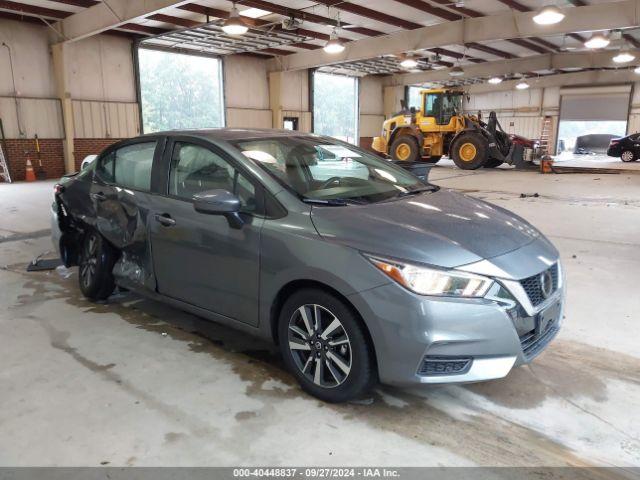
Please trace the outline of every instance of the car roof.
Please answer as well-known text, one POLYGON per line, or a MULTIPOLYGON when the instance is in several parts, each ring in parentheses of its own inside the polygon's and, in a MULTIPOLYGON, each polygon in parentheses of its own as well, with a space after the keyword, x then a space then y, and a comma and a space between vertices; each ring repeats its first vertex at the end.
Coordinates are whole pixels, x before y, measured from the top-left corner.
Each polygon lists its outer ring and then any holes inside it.
POLYGON ((228 141, 243 140, 263 138, 282 137, 301 136, 311 136, 312 134, 289 130, 279 129, 264 129, 232 128, 214 128, 210 129, 194 129, 172 130, 151 133, 143 136, 151 135, 154 136, 162 135, 173 136, 191 136, 215 140, 228 141))

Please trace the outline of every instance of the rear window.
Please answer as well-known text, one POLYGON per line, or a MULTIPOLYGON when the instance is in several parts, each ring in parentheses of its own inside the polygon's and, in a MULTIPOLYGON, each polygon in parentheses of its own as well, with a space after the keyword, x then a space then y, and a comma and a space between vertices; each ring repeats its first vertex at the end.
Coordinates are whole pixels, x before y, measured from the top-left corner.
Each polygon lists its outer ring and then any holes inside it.
POLYGON ((114 151, 101 159, 96 171, 100 179, 108 183, 112 183, 123 187, 141 191, 149 191, 151 186, 151 173, 154 154, 157 142, 154 141, 141 143, 125 146, 114 151))

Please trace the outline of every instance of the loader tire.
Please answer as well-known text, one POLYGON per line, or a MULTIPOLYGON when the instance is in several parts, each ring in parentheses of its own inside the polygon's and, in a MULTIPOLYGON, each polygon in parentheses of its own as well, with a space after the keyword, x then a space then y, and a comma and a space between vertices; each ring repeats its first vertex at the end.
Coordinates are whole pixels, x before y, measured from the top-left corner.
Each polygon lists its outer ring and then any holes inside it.
POLYGON ((391 144, 390 155, 393 161, 408 162, 417 162, 421 160, 421 153, 418 141, 415 137, 408 135, 402 135, 395 139, 391 144))
POLYGON ((461 169, 470 170, 474 170, 482 167, 487 163, 488 157, 488 147, 487 142, 481 135, 472 133, 464 133, 453 144, 451 150, 451 157, 456 165, 461 169))

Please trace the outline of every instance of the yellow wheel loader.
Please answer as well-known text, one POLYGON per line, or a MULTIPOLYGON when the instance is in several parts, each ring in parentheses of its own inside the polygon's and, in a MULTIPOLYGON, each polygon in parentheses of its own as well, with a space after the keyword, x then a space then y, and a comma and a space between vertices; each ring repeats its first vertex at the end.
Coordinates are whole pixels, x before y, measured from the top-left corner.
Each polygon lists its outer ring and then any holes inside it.
POLYGON ((511 164, 523 158, 523 145, 513 143, 498 123, 495 112, 491 112, 487 123, 482 121, 481 115, 466 115, 461 112, 465 91, 455 88, 421 90, 421 109, 407 109, 403 103, 403 110, 384 122, 381 136, 374 138, 372 148, 399 163, 410 162, 426 162, 435 163, 444 155, 448 155, 459 168, 470 170, 485 167, 494 168, 505 162, 511 164))

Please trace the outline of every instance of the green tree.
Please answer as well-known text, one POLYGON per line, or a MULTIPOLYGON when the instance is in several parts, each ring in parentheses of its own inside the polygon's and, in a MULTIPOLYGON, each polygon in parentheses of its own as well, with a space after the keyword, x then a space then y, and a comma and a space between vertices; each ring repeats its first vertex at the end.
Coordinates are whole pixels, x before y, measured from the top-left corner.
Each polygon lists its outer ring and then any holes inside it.
POLYGON ((172 53, 140 48, 139 52, 140 82, 143 124, 145 132, 175 129, 222 127, 224 124, 220 59, 172 53))
POLYGON ((358 78, 314 72, 314 81, 313 113, 314 125, 314 132, 319 134, 326 135, 357 143, 356 137, 358 106, 358 78))

